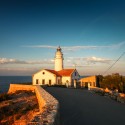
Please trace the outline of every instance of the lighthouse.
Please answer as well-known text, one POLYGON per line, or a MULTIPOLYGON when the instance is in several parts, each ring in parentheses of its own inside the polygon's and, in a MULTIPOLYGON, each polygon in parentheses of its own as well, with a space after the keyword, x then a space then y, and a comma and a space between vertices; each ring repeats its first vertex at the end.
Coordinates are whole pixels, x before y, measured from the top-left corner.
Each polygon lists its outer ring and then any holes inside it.
POLYGON ((57 48, 57 50, 55 54, 55 71, 59 71, 63 69, 63 59, 64 61, 63 56, 60 46, 57 48))
POLYGON ((33 75, 33 85, 56 85, 54 84, 59 85, 66 85, 67 87, 71 86, 72 87, 76 87, 77 81, 78 81, 80 77, 79 78, 79 74, 76 69, 67 69, 63 67, 63 59, 64 61, 62 50, 60 47, 60 45, 56 50, 55 55, 55 59, 54 57, 55 63, 55 69, 43 69, 34 74, 33 75))

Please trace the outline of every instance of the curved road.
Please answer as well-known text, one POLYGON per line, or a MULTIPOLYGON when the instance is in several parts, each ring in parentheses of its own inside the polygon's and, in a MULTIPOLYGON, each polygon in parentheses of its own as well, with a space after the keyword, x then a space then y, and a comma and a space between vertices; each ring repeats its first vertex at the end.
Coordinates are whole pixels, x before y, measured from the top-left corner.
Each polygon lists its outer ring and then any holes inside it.
POLYGON ((61 125, 124 125, 125 123, 125 104, 122 104, 108 98, 100 96, 96 94, 89 92, 91 91, 80 89, 70 89, 64 88, 48 87, 46 90, 56 98, 60 103, 60 113, 61 125))

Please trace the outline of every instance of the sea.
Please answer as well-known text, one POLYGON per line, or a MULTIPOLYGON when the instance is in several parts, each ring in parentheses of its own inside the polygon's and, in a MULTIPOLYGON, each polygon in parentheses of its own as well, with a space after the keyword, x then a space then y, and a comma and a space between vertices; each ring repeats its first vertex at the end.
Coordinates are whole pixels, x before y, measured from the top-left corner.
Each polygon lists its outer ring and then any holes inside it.
POLYGON ((16 84, 19 83, 17 84, 26 83, 32 82, 32 76, 0 76, 0 93, 2 93, 7 92, 11 83, 14 84, 16 84))

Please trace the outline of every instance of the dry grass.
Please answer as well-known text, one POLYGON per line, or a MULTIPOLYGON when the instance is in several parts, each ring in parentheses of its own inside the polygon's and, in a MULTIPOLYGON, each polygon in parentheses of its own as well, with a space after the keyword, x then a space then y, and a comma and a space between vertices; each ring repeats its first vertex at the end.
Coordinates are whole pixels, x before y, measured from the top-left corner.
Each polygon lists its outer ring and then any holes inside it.
POLYGON ((35 95, 36 94, 31 91, 16 91, 15 93, 11 94, 7 95, 9 94, 4 94, 1 96, 0 94, 0 125, 11 125, 15 123, 19 123, 24 121, 25 122, 30 121, 39 110, 38 109, 38 104, 37 99, 35 95))

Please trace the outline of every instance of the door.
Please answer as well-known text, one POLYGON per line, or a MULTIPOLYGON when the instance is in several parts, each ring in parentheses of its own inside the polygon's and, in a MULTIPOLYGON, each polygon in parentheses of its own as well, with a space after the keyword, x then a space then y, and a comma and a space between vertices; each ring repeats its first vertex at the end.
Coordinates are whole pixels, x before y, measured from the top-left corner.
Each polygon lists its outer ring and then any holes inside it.
POLYGON ((45 79, 42 79, 42 85, 46 84, 45 83, 45 79))
POLYGON ((51 80, 49 80, 49 85, 51 85, 51 80))
POLYGON ((38 78, 37 80, 36 78, 36 84, 40 83, 39 82, 38 78))

